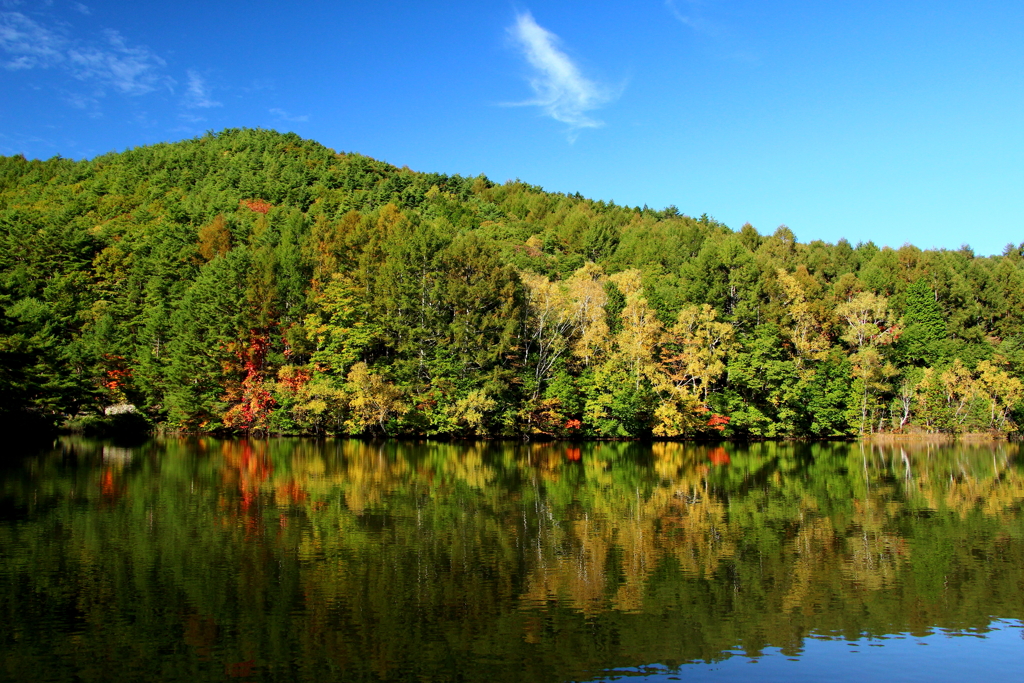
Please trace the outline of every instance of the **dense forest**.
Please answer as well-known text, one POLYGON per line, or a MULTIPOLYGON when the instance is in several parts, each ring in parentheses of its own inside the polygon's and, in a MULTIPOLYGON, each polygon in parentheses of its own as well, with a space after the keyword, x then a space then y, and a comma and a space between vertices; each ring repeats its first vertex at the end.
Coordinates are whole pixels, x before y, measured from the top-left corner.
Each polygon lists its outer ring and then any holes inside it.
POLYGON ((78 424, 129 417, 166 430, 259 434, 606 437, 832 437, 874 432, 1011 433, 1024 416, 1024 245, 1008 245, 1001 256, 976 257, 967 246, 957 251, 879 248, 871 243, 800 243, 785 225, 766 236, 748 224, 735 231, 714 220, 548 192, 525 183, 415 172, 269 130, 229 130, 187 141, 140 148, 83 161, 0 158, 0 413, 9 426, 78 424))

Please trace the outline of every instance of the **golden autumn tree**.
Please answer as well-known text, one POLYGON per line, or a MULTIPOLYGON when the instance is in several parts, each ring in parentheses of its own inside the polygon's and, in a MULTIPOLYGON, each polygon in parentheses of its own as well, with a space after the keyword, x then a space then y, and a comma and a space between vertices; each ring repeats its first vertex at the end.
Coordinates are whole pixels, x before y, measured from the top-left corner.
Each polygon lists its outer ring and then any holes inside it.
POLYGON ((546 276, 523 271, 519 276, 526 289, 528 313, 527 320, 528 337, 525 346, 524 361, 534 367, 534 386, 531 399, 536 400, 542 391, 543 384, 555 364, 570 347, 578 322, 573 310, 572 303, 562 283, 550 281, 546 276))
POLYGON ((777 277, 784 293, 786 310, 792 322, 789 335, 793 344, 795 360, 800 364, 808 360, 821 360, 827 355, 831 345, 825 331, 825 324, 822 313, 808 300, 804 286, 797 277, 780 268, 777 272, 777 277))
POLYGON ((659 387, 664 397, 655 412, 656 423, 654 433, 660 436, 679 436, 707 426, 707 397, 710 386, 726 371, 725 358, 735 345, 735 333, 732 324, 717 321, 717 310, 707 304, 684 306, 679 312, 676 323, 664 333, 660 343, 660 366, 662 371, 659 387))
POLYGON ((644 295, 640 272, 634 268, 614 275, 609 279, 616 284, 625 297, 625 305, 621 314, 621 328, 614 338, 617 353, 627 365, 637 386, 645 378, 654 379, 656 375, 656 366, 655 357, 657 345, 660 339, 663 327, 655 312, 644 295))
POLYGON ((979 375, 978 382, 978 388, 986 397, 989 403, 990 423, 990 428, 1002 431, 1015 431, 1016 427, 1009 418, 1009 413, 1024 397, 1024 385, 1019 378, 1014 377, 1005 370, 999 367, 996 362, 986 360, 979 363, 977 369, 979 375))
POLYGON ((836 314, 847 326, 841 338, 852 348, 851 361, 860 395, 860 433, 869 431, 869 405, 871 397, 887 388, 887 380, 896 374, 895 368, 884 360, 879 351, 880 346, 891 344, 898 337, 898 330, 889 321, 891 315, 887 299, 871 292, 860 292, 836 307, 836 314))
POLYGON ((203 259, 208 262, 219 256, 226 254, 231 248, 231 234, 227 226, 227 222, 223 214, 218 214, 211 222, 201 227, 198 233, 198 246, 199 252, 203 259))
POLYGON ((578 335, 572 347, 573 354, 586 366, 603 357, 607 351, 609 332, 606 316, 607 293, 604 286, 607 279, 601 267, 593 263, 587 263, 576 271, 569 279, 567 285, 578 335))
POLYGON ((345 425, 350 433, 356 434, 371 431, 387 432, 387 424, 391 419, 399 417, 406 412, 406 407, 402 401, 401 391, 378 374, 372 373, 364 362, 355 363, 347 376, 350 395, 349 403, 350 415, 345 425))

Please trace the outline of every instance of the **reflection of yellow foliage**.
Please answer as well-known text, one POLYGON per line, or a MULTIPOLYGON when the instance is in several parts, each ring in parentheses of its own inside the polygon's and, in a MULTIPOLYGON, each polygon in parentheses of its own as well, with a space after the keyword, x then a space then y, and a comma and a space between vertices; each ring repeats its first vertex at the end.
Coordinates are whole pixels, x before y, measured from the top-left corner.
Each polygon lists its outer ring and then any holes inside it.
MULTIPOLYGON (((783 614, 809 614, 840 592, 854 602, 860 595, 892 588, 913 557, 893 527, 908 501, 965 517, 981 514, 1015 523, 1024 494, 1024 478, 1012 464, 1017 446, 936 448, 926 445, 869 446, 850 449, 844 465, 856 498, 837 509, 779 467, 772 472, 767 466, 787 458, 783 447, 762 443, 745 449, 729 446, 730 465, 715 465, 716 450, 688 443, 654 443, 643 459, 642 475, 623 481, 623 472, 636 465, 622 444, 533 444, 496 448, 488 444, 416 444, 413 458, 400 445, 349 440, 318 443, 278 441, 224 442, 221 451, 225 489, 258 492, 278 506, 304 509, 309 520, 297 545, 300 558, 313 559, 303 571, 311 619, 329 619, 326 603, 344 598, 356 579, 339 570, 341 553, 366 543, 365 514, 413 514, 413 507, 395 507, 394 500, 416 500, 416 522, 390 523, 384 551, 423 539, 418 514, 435 515, 431 541, 455 557, 468 557, 481 537, 494 538, 498 554, 525 558, 525 588, 506 588, 526 605, 543 610, 553 598, 586 614, 642 610, 652 573, 668 561, 687 577, 711 577, 734 566, 737 557, 751 548, 750 531, 760 523, 786 526, 774 558, 772 603, 783 614), (486 513, 472 520, 457 517, 462 507, 445 507, 455 493, 470 494, 486 513), (510 491, 502 483, 508 475, 525 484, 510 491), (467 524, 449 524, 451 514, 467 524), (737 493, 753 481, 749 494, 737 493)), ((543 637, 531 621, 523 626, 526 641, 543 637)), ((215 441, 203 442, 216 455, 215 441)))
POLYGON ((476 489, 482 489, 491 484, 495 475, 494 470, 483 463, 482 454, 478 448, 472 448, 461 458, 453 458, 445 462, 445 474, 455 480, 463 482, 476 489))
POLYGON ((587 614, 610 608, 622 611, 634 611, 642 609, 645 586, 651 571, 666 557, 674 557, 683 571, 694 576, 709 575, 715 572, 723 560, 733 556, 741 529, 726 523, 726 509, 721 499, 707 495, 705 472, 698 464, 705 460, 706 450, 679 443, 653 444, 656 467, 664 480, 648 497, 614 488, 611 470, 600 457, 591 454, 584 463, 591 500, 588 514, 561 524, 554 524, 545 532, 539 558, 523 600, 532 604, 544 604, 551 598, 561 599, 587 614), (616 562, 621 583, 608 586, 609 575, 605 570, 608 562, 616 562))
POLYGON ((873 446, 864 463, 872 469, 886 468, 904 482, 902 486, 908 498, 918 498, 930 509, 954 511, 961 519, 978 510, 990 516, 1009 519, 1014 509, 1024 498, 1024 478, 1017 469, 1011 466, 1011 449, 1005 444, 978 446, 960 443, 942 446, 932 443, 910 443, 897 445, 873 446))

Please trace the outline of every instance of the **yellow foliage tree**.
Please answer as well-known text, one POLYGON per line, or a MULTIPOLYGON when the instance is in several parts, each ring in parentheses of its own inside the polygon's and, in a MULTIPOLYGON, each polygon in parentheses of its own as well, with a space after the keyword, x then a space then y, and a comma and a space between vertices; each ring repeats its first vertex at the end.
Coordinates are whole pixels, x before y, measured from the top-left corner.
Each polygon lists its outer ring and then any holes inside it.
POLYGON ((952 365, 939 376, 945 392, 947 405, 952 410, 952 419, 958 430, 969 416, 972 403, 981 395, 979 383, 958 357, 952 365))
POLYGON ((625 298, 625 305, 621 313, 621 329, 614 337, 614 344, 618 354, 628 366, 637 384, 645 377, 654 380, 657 374, 655 360, 656 348, 662 332, 662 325, 644 295, 640 270, 631 269, 614 274, 609 278, 618 288, 625 298))
POLYGON ((718 311, 709 305, 704 304, 699 306, 693 305, 684 306, 679 312, 676 324, 664 334, 661 341, 661 365, 665 377, 674 388, 683 389, 705 401, 711 383, 725 372, 725 357, 736 346, 734 329, 731 324, 716 321, 718 311))
POLYGON ((660 342, 660 375, 657 384, 662 400, 654 412, 655 424, 653 431, 655 435, 670 437, 686 435, 706 426, 706 417, 710 411, 706 404, 708 390, 713 382, 725 372, 725 357, 735 347, 735 334, 732 324, 716 321, 717 310, 705 304, 684 306, 679 312, 676 323, 662 335, 660 342))
POLYGON ((790 336, 794 346, 796 359, 799 364, 804 360, 821 360, 828 354, 830 343, 825 331, 824 322, 807 298, 804 288, 796 278, 780 267, 777 271, 777 277, 784 292, 787 311, 792 321, 790 336))
POLYGON ((607 302, 607 295, 604 286, 607 279, 600 267, 593 263, 587 263, 575 272, 568 281, 568 294, 573 306, 573 314, 577 322, 578 336, 573 346, 573 354, 587 366, 603 357, 607 350, 607 343, 609 335, 605 309, 607 302))
POLYGON ((519 275, 526 288, 529 317, 528 321, 530 337, 526 345, 525 363, 534 362, 535 382, 533 397, 535 401, 542 390, 542 384, 557 361, 569 348, 578 324, 571 301, 562 284, 550 281, 546 276, 534 273, 524 272, 519 275))
POLYGON ((446 409, 447 414, 459 426, 478 436, 488 433, 487 417, 489 413, 493 412, 498 402, 488 395, 485 390, 473 390, 465 397, 446 409))
POLYGON ((351 433, 360 433, 370 430, 378 430, 386 432, 386 425, 389 420, 399 417, 407 411, 401 400, 401 393, 399 389, 386 381, 379 375, 370 372, 365 362, 359 362, 354 365, 348 375, 348 381, 350 417, 346 422, 346 429, 351 433))
POLYGON ((1001 431, 1015 431, 1016 427, 1009 419, 1009 413, 1017 403, 1024 399, 1024 386, 1020 379, 1011 376, 1004 370, 999 368, 994 362, 986 360, 979 363, 977 369, 979 374, 978 387, 988 399, 990 410, 990 426, 1001 431))
POLYGON ((859 292, 836 308, 836 315, 846 323, 846 329, 841 338, 853 348, 851 359, 854 373, 861 386, 861 419, 860 432, 868 431, 868 406, 871 392, 886 389, 885 380, 897 374, 895 369, 890 363, 884 363, 876 347, 894 342, 897 335, 896 327, 888 324, 889 312, 888 299, 870 292, 859 292))
POLYGON ((219 213, 212 222, 200 228, 198 234, 199 242, 198 246, 200 254, 206 261, 210 261, 214 258, 226 254, 231 248, 231 234, 228 229, 225 217, 219 213))

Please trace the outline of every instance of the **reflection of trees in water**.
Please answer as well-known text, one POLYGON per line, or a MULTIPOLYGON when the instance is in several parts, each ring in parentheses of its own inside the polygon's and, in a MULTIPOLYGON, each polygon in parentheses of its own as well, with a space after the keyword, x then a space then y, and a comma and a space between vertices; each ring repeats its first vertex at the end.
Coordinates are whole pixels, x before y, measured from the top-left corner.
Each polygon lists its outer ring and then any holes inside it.
MULTIPOLYGON (((549 491, 550 517, 560 521, 546 526, 536 541, 539 551, 522 600, 529 605, 557 600, 589 615, 609 608, 622 611, 650 609, 655 601, 659 573, 669 563, 684 576, 699 581, 721 581, 729 574, 735 587, 763 597, 761 624, 796 611, 811 620, 829 605, 841 604, 841 614, 878 613, 878 593, 886 591, 891 606, 880 622, 907 624, 917 609, 915 588, 944 586, 943 600, 949 600, 950 579, 982 581, 990 569, 967 556, 992 533, 974 534, 980 526, 996 531, 1002 553, 1011 542, 1019 552, 1019 505, 1024 495, 1024 480, 1014 464, 1015 448, 1002 445, 992 447, 910 448, 812 447, 803 455, 791 447, 767 443, 734 451, 731 471, 715 470, 714 460, 724 460, 720 452, 676 444, 655 444, 647 477, 640 486, 620 480, 600 451, 584 462, 585 484, 575 489, 572 503, 560 507, 555 490, 549 491), (947 517, 941 546, 952 546, 952 554, 936 561, 948 548, 937 549, 932 517, 947 517), (921 555, 919 564, 913 564, 915 550, 921 555), (653 473, 659 485, 649 485, 653 473)), ((943 611, 934 603, 924 611, 932 618, 943 611)), ((783 632, 786 616, 774 625, 783 632)))
MULTIPOLYGON (((158 656, 161 638, 184 642, 190 655, 223 667, 254 659, 267 667, 273 653, 300 653, 312 663, 300 679, 344 669, 387 678, 457 669, 468 677, 484 675, 486 661, 532 662, 538 680, 580 677, 586 669, 670 659, 711 658, 738 645, 753 653, 772 643, 795 653, 807 632, 858 634, 985 625, 991 616, 1024 617, 1024 548, 1019 508, 1024 492, 1017 446, 754 444, 709 447, 682 443, 462 444, 282 440, 221 442, 203 439, 147 444, 114 461, 88 442, 67 441, 62 452, 35 460, 29 475, 4 479, 2 495, 23 507, 22 522, 0 525, 0 546, 32 550, 32 569, 12 555, 2 558, 2 576, 19 576, 4 589, 4 607, 26 619, 39 610, 80 615, 75 648, 97 653, 113 643, 138 643, 124 666, 158 656), (27 606, 23 585, 32 585, 36 607, 27 606)), ((70 635, 54 622, 48 631, 54 651, 71 646, 70 635)))

